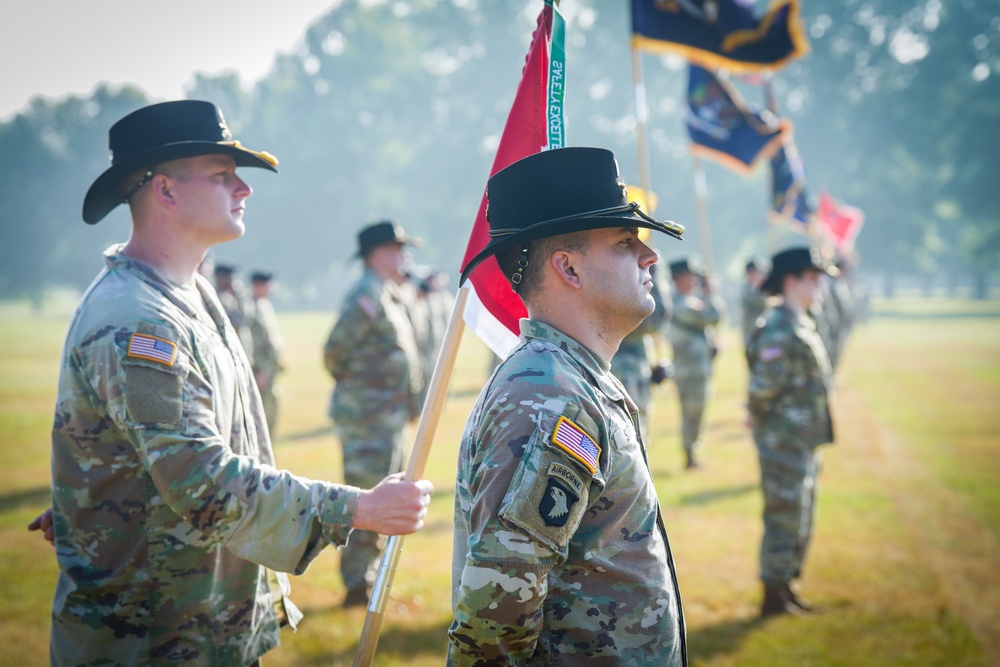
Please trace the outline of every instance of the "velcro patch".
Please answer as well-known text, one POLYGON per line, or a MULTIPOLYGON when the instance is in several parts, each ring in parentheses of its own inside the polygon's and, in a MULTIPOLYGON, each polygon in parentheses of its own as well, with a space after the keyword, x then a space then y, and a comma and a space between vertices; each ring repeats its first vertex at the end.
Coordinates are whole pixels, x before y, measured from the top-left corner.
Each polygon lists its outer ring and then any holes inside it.
POLYGON ((586 432, 564 416, 559 418, 551 439, 552 443, 556 445, 585 466, 592 474, 597 471, 598 461, 601 451, 600 447, 594 442, 586 432))
POLYGON ((126 356, 154 361, 172 367, 175 363, 177 347, 175 343, 152 335, 137 333, 133 333, 130 337, 126 356))

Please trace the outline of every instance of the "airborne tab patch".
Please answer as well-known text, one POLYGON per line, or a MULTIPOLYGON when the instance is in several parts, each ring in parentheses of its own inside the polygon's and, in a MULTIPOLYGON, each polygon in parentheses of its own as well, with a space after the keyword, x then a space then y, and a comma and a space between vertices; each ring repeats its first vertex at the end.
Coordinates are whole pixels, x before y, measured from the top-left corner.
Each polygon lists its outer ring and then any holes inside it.
POLYGON ((559 420, 553 433, 551 441, 585 466, 592 474, 596 472, 601 449, 590 437, 586 432, 574 423, 563 416, 559 420))
POLYGON ((130 337, 126 356, 154 361, 172 367, 176 358, 176 344, 167 340, 146 334, 134 333, 130 337))

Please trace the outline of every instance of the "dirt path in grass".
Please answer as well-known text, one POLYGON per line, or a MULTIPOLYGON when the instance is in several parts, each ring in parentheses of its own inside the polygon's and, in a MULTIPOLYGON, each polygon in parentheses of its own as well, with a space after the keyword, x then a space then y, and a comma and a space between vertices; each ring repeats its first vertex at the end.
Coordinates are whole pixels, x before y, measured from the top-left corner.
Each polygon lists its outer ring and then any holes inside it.
POLYGON ((847 386, 838 390, 838 401, 843 413, 852 415, 851 423, 838 422, 838 426, 848 438, 851 432, 873 438, 870 450, 873 456, 872 474, 881 479, 907 529, 920 547, 923 560, 939 579, 942 591, 951 611, 968 625, 979 642, 987 664, 1000 666, 1000 545, 991 532, 982 526, 963 498, 931 473, 919 458, 901 442, 893 430, 866 406, 863 397, 855 390, 847 386))

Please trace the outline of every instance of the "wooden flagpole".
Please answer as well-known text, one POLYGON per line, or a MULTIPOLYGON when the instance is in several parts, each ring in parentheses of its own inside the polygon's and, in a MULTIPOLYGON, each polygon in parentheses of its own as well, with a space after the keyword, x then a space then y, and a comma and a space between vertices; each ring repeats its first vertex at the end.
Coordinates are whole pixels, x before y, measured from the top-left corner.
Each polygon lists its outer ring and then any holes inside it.
MULTIPOLYGON (((423 476, 440 415, 443 408, 464 328, 463 314, 469 291, 469 287, 461 287, 458 292, 440 351, 438 355, 419 420, 413 446, 404 479, 408 481, 417 481, 423 476)), ((376 651, 390 590, 402 548, 403 535, 390 537, 384 550, 374 585, 354 662, 354 667, 367 667, 371 665, 376 651)))

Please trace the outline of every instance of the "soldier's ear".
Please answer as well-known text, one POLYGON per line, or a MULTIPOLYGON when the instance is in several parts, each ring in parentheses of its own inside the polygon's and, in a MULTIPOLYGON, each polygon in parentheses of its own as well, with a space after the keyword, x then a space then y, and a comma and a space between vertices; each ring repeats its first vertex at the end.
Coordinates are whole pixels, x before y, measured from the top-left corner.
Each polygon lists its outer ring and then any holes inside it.
POLYGON ((572 289, 580 289, 582 285, 580 276, 574 264, 574 259, 573 254, 565 250, 556 250, 550 258, 549 262, 561 282, 572 289))

